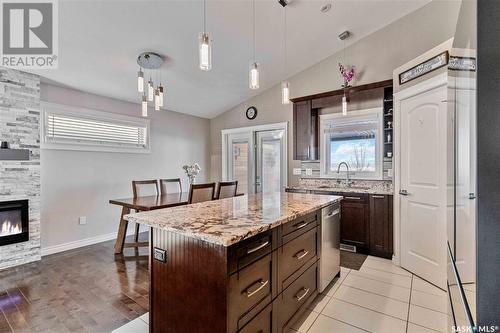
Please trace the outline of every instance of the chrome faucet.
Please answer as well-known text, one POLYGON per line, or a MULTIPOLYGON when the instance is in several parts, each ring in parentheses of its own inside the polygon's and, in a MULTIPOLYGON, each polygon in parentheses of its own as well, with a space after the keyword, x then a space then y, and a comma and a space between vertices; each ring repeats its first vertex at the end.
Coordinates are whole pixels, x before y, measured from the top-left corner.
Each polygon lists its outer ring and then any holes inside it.
POLYGON ((346 167, 346 186, 349 187, 350 187, 352 183, 349 178, 349 167, 347 163, 346 162, 342 162, 338 164, 337 173, 340 173, 340 167, 343 165, 347 166, 346 167))

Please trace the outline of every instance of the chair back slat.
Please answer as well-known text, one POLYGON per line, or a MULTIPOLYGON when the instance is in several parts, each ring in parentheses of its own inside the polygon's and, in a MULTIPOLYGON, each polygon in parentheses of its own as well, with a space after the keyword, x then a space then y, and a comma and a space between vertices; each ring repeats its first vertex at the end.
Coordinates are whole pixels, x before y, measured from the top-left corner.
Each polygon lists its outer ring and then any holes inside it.
POLYGON ((188 200, 188 204, 213 200, 214 197, 216 184, 214 183, 206 183, 204 184, 191 184, 190 187, 188 200))
POLYGON ((172 179, 160 179, 160 193, 163 195, 170 193, 182 193, 182 186, 181 179, 179 178, 174 178, 172 179))
POLYGON ((141 180, 139 181, 132 181, 133 194, 134 198, 136 198, 142 196, 155 195, 159 195, 159 191, 158 184, 157 180, 141 180))
POLYGON ((225 182, 219 182, 217 193, 215 198, 218 199, 228 198, 236 196, 237 192, 238 181, 227 181, 225 182))

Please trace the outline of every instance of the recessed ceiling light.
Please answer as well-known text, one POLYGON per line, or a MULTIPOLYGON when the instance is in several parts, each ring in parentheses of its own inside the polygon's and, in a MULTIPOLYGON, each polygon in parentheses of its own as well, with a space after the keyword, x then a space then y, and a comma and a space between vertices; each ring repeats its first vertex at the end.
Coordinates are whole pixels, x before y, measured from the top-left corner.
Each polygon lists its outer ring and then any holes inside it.
POLYGON ((323 5, 320 10, 323 14, 324 13, 328 12, 331 8, 332 7, 331 3, 329 3, 324 5, 323 5))

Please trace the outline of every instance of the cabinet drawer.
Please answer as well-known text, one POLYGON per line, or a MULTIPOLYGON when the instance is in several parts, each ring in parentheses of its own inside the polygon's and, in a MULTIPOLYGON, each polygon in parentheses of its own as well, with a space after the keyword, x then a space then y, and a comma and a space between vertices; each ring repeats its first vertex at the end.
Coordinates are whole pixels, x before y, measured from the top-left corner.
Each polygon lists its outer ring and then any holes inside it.
POLYGON ((279 308, 278 315, 278 331, 280 331, 290 323, 292 322, 295 314, 309 305, 317 294, 318 278, 318 263, 315 262, 285 290, 278 296, 279 300, 278 304, 279 308))
POLYGON ((276 238, 277 232, 276 228, 255 236, 234 245, 229 248, 229 273, 231 274, 241 269, 255 261, 270 253, 277 244, 276 238))
POLYGON ((342 202, 350 202, 363 204, 367 204, 368 202, 368 196, 367 194, 355 193, 342 193, 343 197, 344 198, 342 202))
POLYGON ((309 214, 308 214, 282 225, 282 228, 283 244, 298 236, 304 232, 318 225, 318 212, 314 212, 309 214))
POLYGON ((271 333, 273 326, 273 305, 272 303, 267 306, 249 322, 240 330, 239 329, 238 333, 271 333))
POLYGON ((318 252, 318 237, 319 235, 317 226, 316 227, 285 244, 278 251, 279 273, 280 284, 292 274, 301 268, 313 258, 317 258, 318 252))
POLYGON ((275 262, 277 261, 272 259, 276 252, 269 254, 257 261, 233 274, 229 278, 229 303, 231 306, 229 309, 229 321, 230 331, 235 331, 239 328, 243 327, 246 323, 272 301, 272 299, 275 294, 275 262))

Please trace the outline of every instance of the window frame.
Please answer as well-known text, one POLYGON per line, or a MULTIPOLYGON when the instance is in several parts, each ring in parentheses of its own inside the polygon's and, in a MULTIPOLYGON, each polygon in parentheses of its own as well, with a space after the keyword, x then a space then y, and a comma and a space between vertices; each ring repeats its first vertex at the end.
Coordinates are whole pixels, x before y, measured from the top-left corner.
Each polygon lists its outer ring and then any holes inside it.
POLYGON ((135 117, 87 108, 70 106, 61 104, 45 102, 41 102, 42 121, 41 122, 41 149, 67 150, 82 151, 108 152, 125 153, 138 153, 145 154, 150 153, 150 120, 139 117, 135 117), (97 142, 96 143, 88 142, 78 142, 77 140, 69 142, 63 140, 55 141, 48 139, 47 134, 47 130, 48 118, 50 115, 71 116, 82 119, 114 123, 118 125, 128 125, 146 128, 146 138, 144 147, 135 147, 118 144, 97 142))
POLYGON ((325 130, 330 122, 337 120, 343 121, 357 118, 361 119, 373 116, 377 117, 377 129, 375 137, 376 143, 375 155, 376 171, 374 172, 358 172, 350 170, 349 175, 351 179, 376 180, 383 180, 383 148, 384 144, 383 115, 383 107, 373 108, 353 111, 349 111, 348 116, 343 116, 342 113, 333 113, 320 115, 320 178, 342 179, 346 179, 346 171, 343 167, 340 173, 330 172, 328 158, 330 155, 328 152, 330 145, 326 143, 326 137, 325 130))

